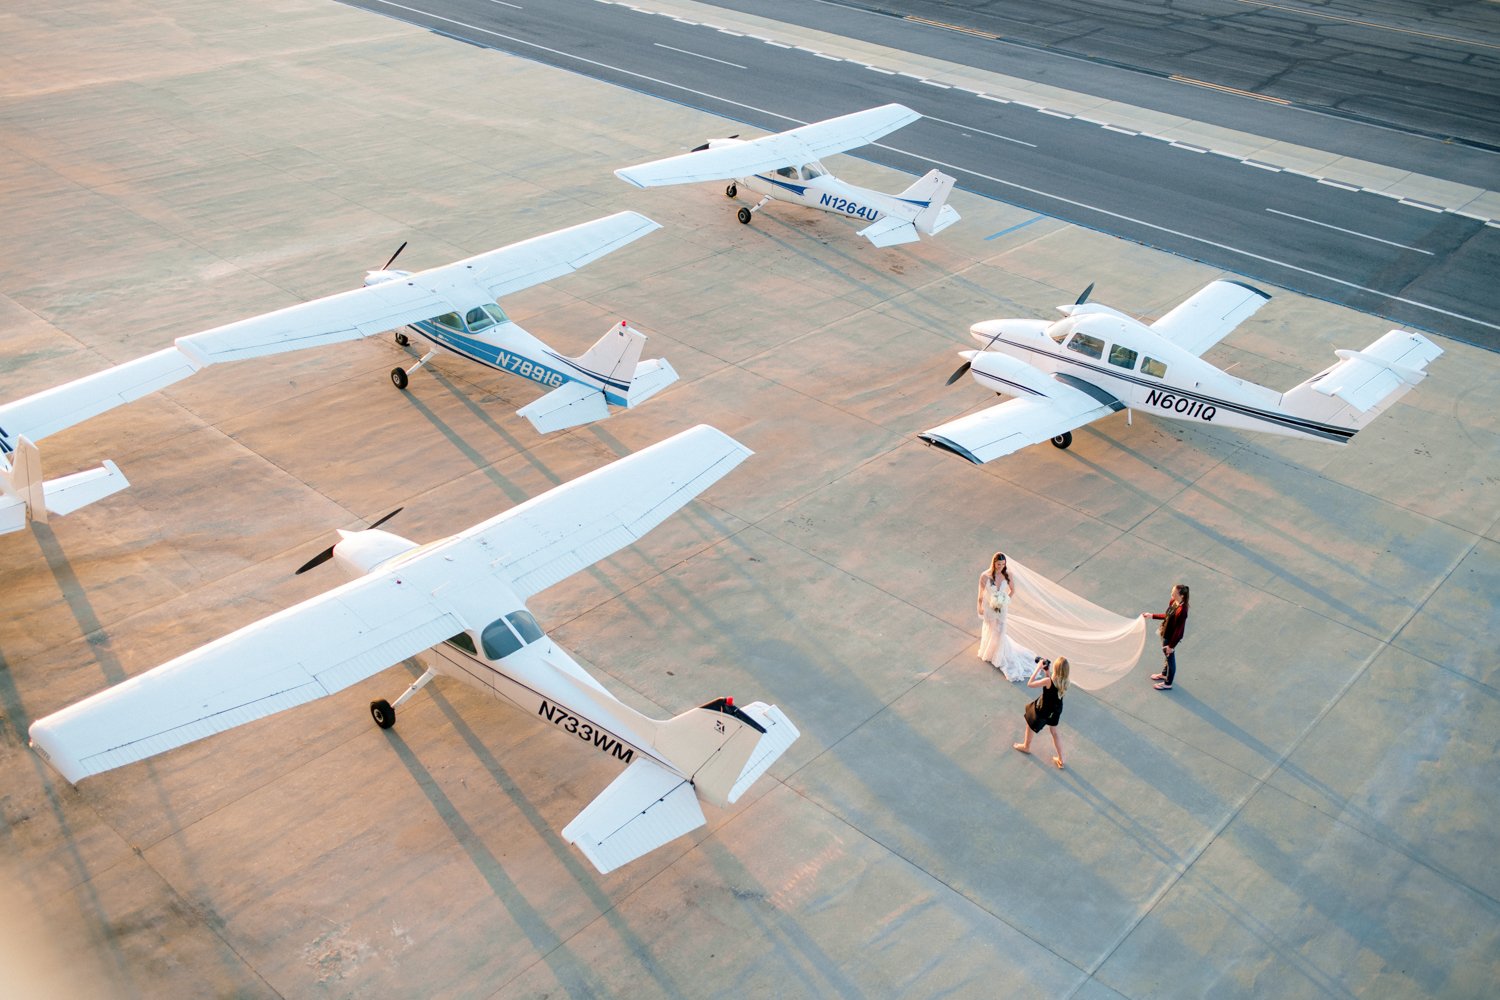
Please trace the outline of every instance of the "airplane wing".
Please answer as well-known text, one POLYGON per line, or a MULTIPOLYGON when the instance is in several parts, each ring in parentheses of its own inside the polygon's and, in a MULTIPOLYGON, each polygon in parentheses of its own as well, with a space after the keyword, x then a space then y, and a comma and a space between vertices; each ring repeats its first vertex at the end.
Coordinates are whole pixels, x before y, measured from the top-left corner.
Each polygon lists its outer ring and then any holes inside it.
POLYGON ((730 145, 701 150, 616 170, 616 176, 639 187, 649 187, 736 178, 791 165, 800 165, 827 155, 869 144, 889 133, 919 119, 921 115, 902 105, 893 103, 798 127, 788 131, 730 145))
POLYGON ((275 614, 31 724, 31 745, 70 782, 142 759, 332 693, 391 666, 463 630, 464 622, 426 591, 403 579, 405 565, 383 572, 378 571, 275 614))
POLYGON ((646 757, 639 757, 561 831, 563 838, 578 847, 603 875, 707 823, 691 782, 646 757))
POLYGON ((1150 325, 1151 329, 1176 345, 1199 357, 1230 333, 1237 326, 1252 315, 1270 299, 1270 295, 1245 283, 1232 280, 1218 280, 1207 285, 1150 325))
POLYGON ((924 441, 954 453, 976 464, 983 464, 1027 446, 1049 440, 1123 408, 1118 402, 1103 402, 1079 389, 1058 382, 1048 387, 1046 396, 1031 395, 1013 399, 931 429, 919 435, 924 441))
POLYGON ((473 306, 567 274, 661 227, 635 211, 620 213, 549 233, 449 264, 308 302, 177 339, 177 347, 201 365, 261 356, 356 339, 473 306))
POLYGON ((494 553, 494 572, 507 577, 522 600, 632 543, 732 470, 753 452, 713 427, 703 424, 548 491, 462 533, 460 537, 494 553))

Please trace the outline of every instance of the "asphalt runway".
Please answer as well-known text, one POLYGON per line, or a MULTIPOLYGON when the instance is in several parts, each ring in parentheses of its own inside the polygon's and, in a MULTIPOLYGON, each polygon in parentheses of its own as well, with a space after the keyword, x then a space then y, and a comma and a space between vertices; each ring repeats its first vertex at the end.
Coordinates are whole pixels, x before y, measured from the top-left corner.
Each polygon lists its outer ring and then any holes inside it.
MULTIPOLYGON (((1020 207, 1210 263, 1248 277, 1334 301, 1401 323, 1493 348, 1500 343, 1500 284, 1489 279, 1500 259, 1500 231, 1465 205, 1400 197, 1316 171, 1294 170, 1218 148, 1208 141, 1161 142, 1119 122, 978 97, 971 81, 941 82, 791 45, 617 4, 567 0, 531 9, 479 0, 403 3, 369 0, 371 10, 774 131, 889 101, 904 102, 930 118, 857 154, 917 174, 933 163, 957 176, 961 186, 1020 207)), ((689 148, 707 137, 683 137, 679 148, 689 148)), ((913 33, 932 28, 894 21, 913 33)))

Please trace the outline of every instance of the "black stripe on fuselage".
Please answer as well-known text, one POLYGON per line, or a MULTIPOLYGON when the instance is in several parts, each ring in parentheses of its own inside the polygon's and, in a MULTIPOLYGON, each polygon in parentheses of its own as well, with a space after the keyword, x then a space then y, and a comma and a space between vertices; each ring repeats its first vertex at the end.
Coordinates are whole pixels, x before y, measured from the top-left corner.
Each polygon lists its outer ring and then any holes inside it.
POLYGON ((1358 429, 1327 424, 1274 411, 1267 411, 1230 400, 1220 399, 1160 382, 1150 381, 1121 369, 1115 371, 1025 344, 1002 339, 998 342, 1052 359, 1076 365, 1085 370, 1115 378, 1151 389, 1156 389, 1242 414, 1249 417, 1288 427, 1310 436, 1345 442, 1354 436, 1358 429))

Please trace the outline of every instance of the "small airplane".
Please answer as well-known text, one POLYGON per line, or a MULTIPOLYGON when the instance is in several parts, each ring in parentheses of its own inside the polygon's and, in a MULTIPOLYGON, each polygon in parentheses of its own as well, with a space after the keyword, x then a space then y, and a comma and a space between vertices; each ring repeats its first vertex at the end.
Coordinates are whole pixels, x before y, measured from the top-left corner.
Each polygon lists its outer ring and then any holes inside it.
POLYGON ((340 541, 299 568, 299 574, 331 559, 354 580, 232 633, 31 724, 30 745, 71 783, 336 692, 415 655, 426 669, 393 704, 383 699, 370 703, 371 716, 381 729, 394 725, 397 710, 438 674, 455 677, 516 706, 615 762, 627 768, 561 832, 604 874, 706 823, 699 798, 719 806, 734 803, 800 735, 778 707, 760 702, 740 706, 721 697, 668 720, 654 720, 619 701, 542 630, 523 601, 640 538, 750 455, 751 451, 713 427, 701 425, 560 486, 445 539, 421 545, 377 528, 395 512, 362 531, 339 531, 340 541))
POLYGON ((859 233, 879 248, 913 242, 921 235, 935 235, 961 219, 958 213, 946 203, 955 179, 934 169, 896 196, 845 183, 828 172, 818 158, 867 144, 923 117, 905 106, 893 103, 747 141, 734 136, 710 141, 685 154, 615 170, 616 175, 639 188, 730 179, 725 194, 735 199, 741 186, 763 196, 754 206, 738 208, 737 219, 748 225, 753 215, 772 200, 781 200, 871 223, 859 233))
MULTIPOLYGON (((434 345, 413 367, 392 371, 392 381, 404 390, 409 374, 426 364, 439 348, 551 388, 550 392, 517 411, 543 433, 607 417, 611 406, 633 408, 678 378, 665 360, 639 361, 644 336, 625 323, 614 325, 583 356, 566 358, 508 319, 495 301, 502 296, 563 276, 661 227, 638 212, 622 212, 417 273, 389 269, 405 243, 382 269, 366 273, 365 286, 179 338, 172 347, 0 406, 0 534, 24 529, 29 520, 45 524, 49 514, 62 516, 130 485, 114 463, 45 482, 35 441, 181 380, 206 366, 357 339, 407 324, 434 345)), ((397 332, 397 343, 408 344, 407 334, 397 332)))
POLYGON ((1269 294, 1239 281, 1219 280, 1208 284, 1149 326, 1116 310, 1087 302, 1093 284, 1073 304, 1059 307, 1063 320, 1003 319, 975 323, 969 332, 984 349, 959 352, 965 361, 946 381, 950 386, 968 372, 984 387, 1015 398, 919 434, 928 443, 980 465, 1044 440, 1063 450, 1071 446, 1073 429, 1120 410, 1141 410, 1168 418, 1343 444, 1426 376, 1426 365, 1444 352, 1422 335, 1393 329, 1362 351, 1338 350, 1339 362, 1283 393, 1232 376, 1199 358, 1269 300, 1269 294))

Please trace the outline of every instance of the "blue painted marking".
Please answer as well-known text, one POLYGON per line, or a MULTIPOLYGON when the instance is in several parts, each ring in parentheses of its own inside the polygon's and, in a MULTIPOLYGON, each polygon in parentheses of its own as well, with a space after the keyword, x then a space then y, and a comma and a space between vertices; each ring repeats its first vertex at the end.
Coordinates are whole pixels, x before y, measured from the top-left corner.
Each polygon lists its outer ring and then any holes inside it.
POLYGON ((990 241, 1014 232, 1046 217, 1042 215, 1037 215, 1030 219, 989 236, 985 237, 985 241, 990 241))
POLYGON ((464 336, 426 321, 411 324, 426 338, 460 354, 499 370, 508 372, 549 387, 557 387, 572 379, 567 375, 526 357, 506 351, 493 345, 464 336))

